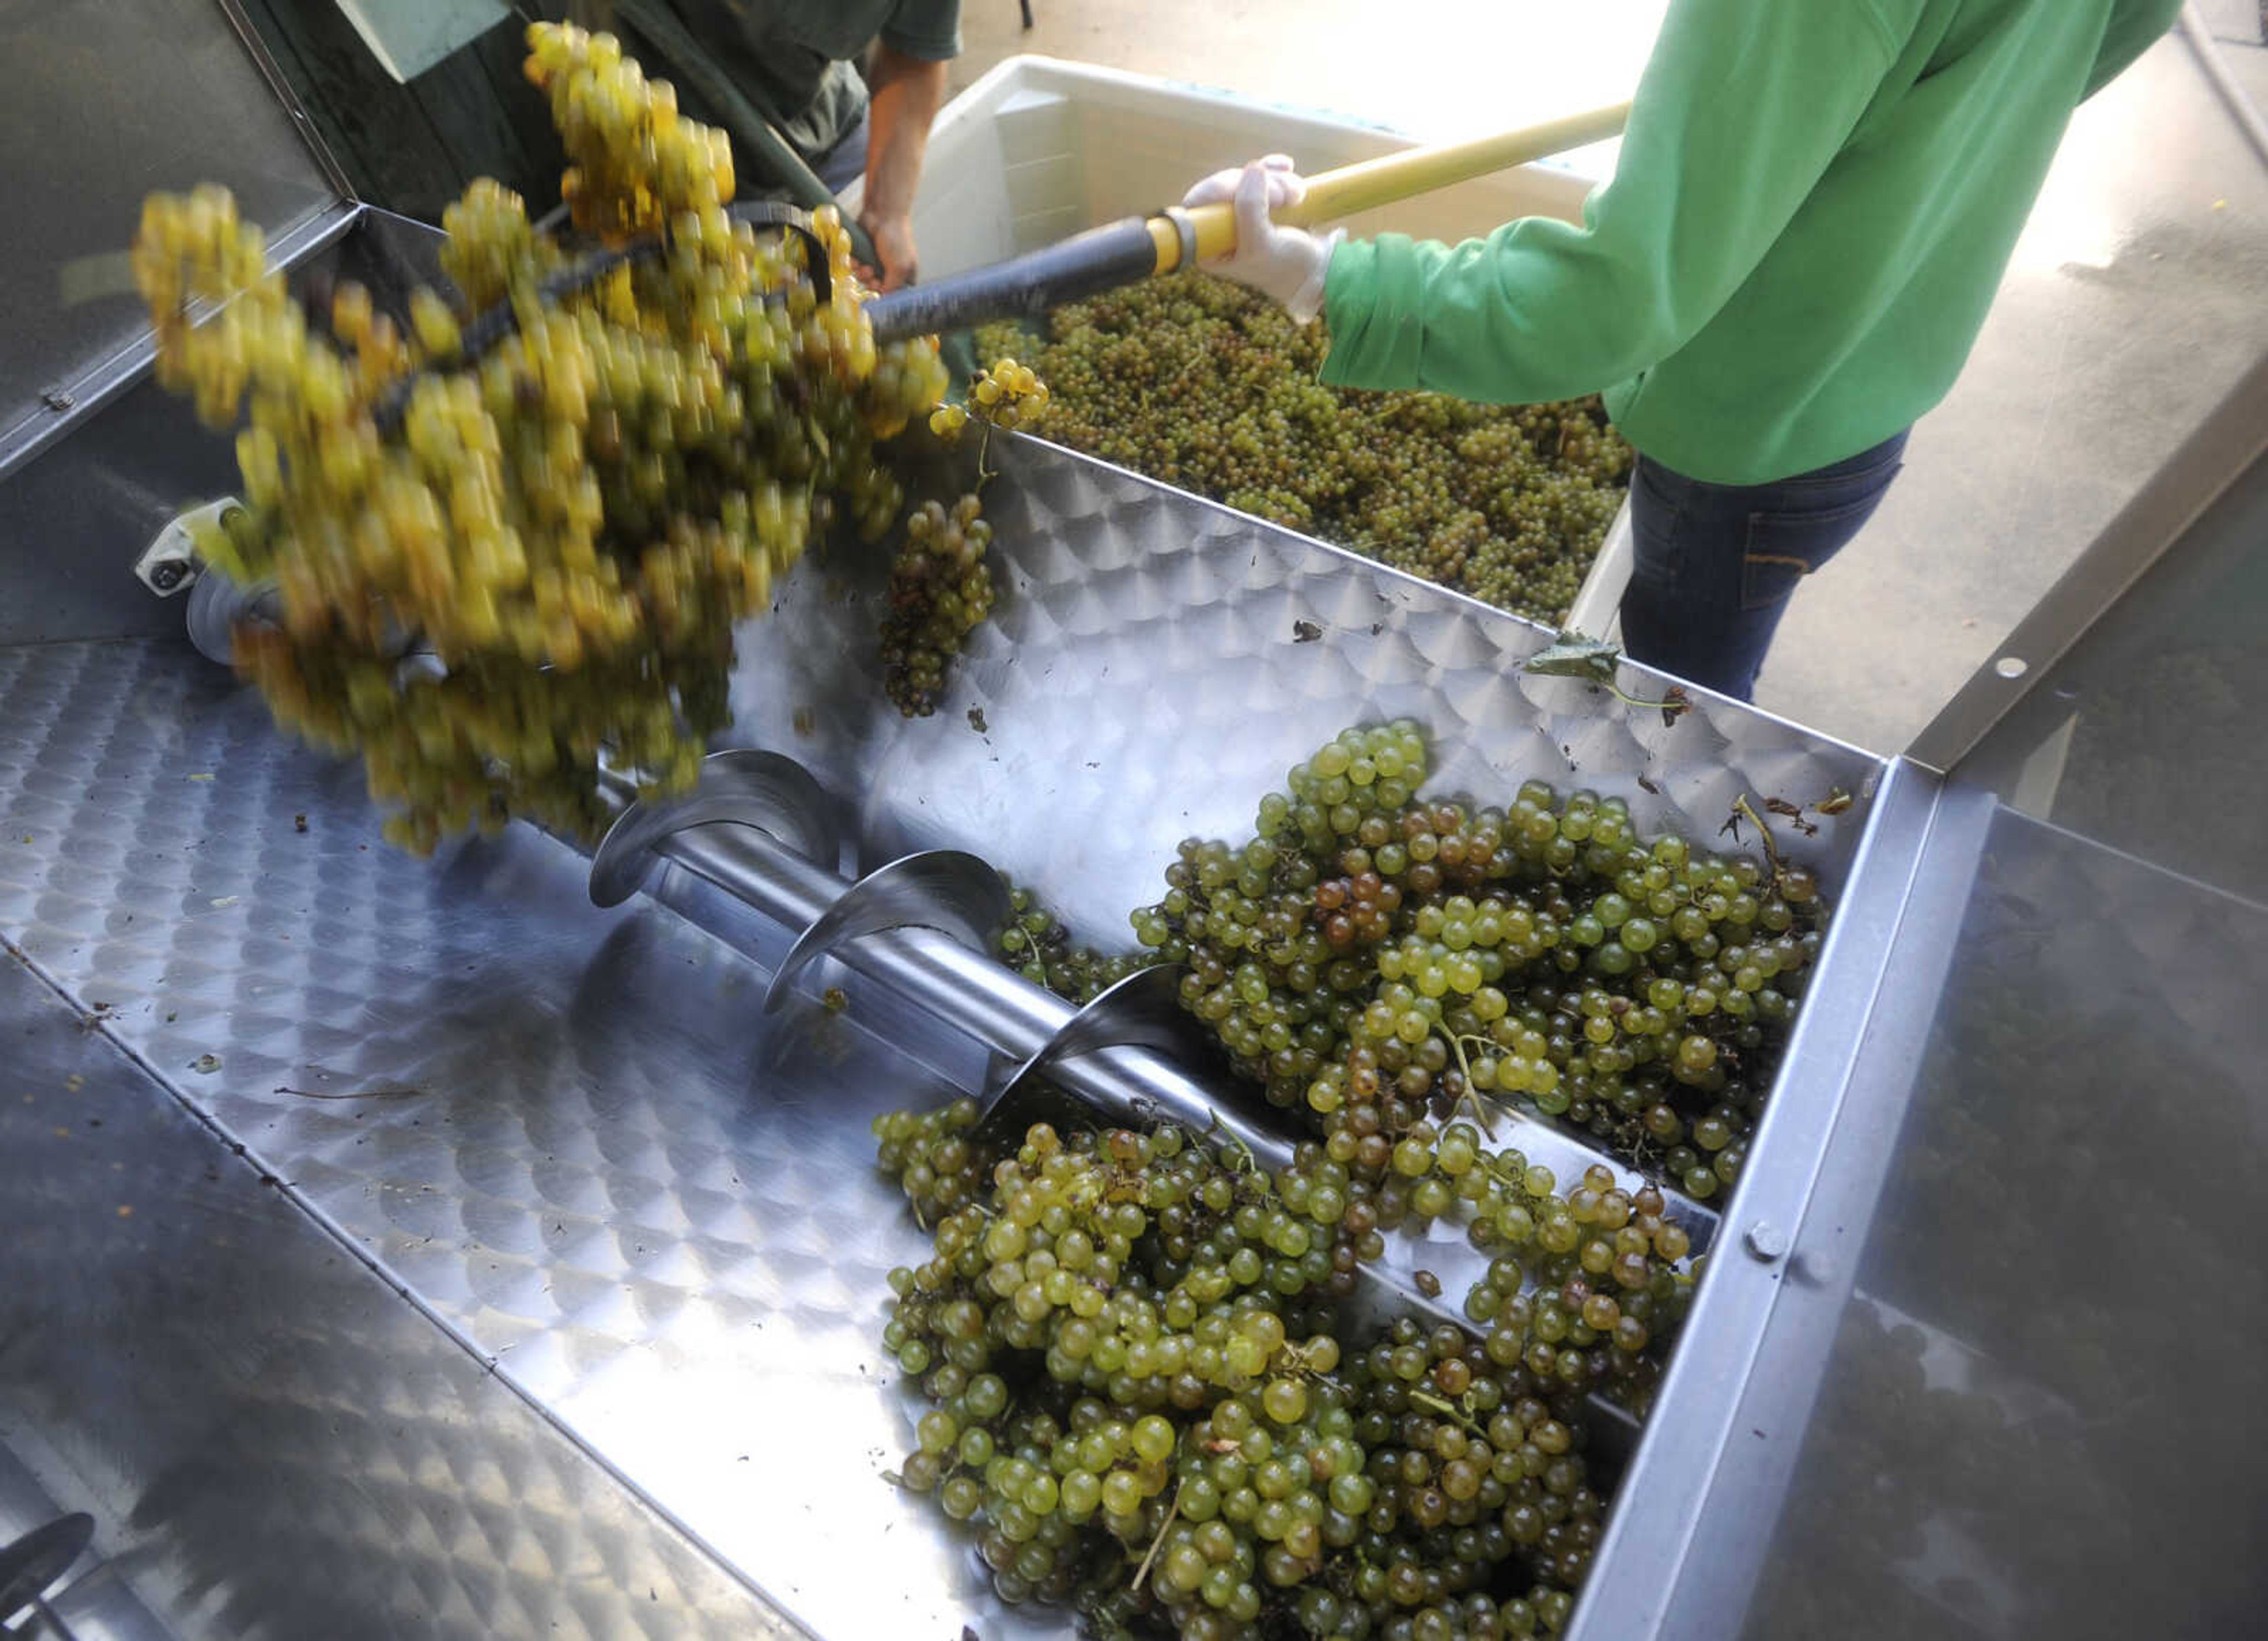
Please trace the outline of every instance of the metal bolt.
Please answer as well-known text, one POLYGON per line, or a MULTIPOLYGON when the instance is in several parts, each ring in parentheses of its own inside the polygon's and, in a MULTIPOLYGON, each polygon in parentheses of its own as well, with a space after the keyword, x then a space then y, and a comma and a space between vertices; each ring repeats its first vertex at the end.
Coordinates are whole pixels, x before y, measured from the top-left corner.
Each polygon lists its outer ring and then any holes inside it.
POLYGON ((60 413, 71 409, 77 404, 74 397, 69 391, 60 388, 55 388, 46 391, 41 397, 42 402, 50 411, 60 413))
POLYGON ((151 567, 149 578, 153 589, 162 593, 171 592, 180 584, 187 571, 187 566, 178 561, 168 561, 151 567))
POLYGON ((1758 1221, 1747 1228, 1743 1234, 1743 1243, 1750 1255, 1760 1262, 1773 1263, 1784 1258, 1789 1250, 1786 1233, 1768 1222, 1758 1221))

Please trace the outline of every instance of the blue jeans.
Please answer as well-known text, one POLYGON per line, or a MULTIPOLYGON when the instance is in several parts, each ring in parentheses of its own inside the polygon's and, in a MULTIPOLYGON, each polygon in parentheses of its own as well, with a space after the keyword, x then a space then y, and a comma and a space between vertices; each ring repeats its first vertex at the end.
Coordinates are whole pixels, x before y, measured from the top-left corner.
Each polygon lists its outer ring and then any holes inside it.
POLYGON ((1720 485, 1686 478, 1640 455, 1629 493, 1635 546, 1633 575, 1620 611, 1625 652, 1632 659, 1738 699, 1749 700, 1771 638, 1798 585, 1852 540, 1874 513, 1900 469, 1908 433, 1904 432, 1856 456, 1789 479, 1753 486, 1720 485))

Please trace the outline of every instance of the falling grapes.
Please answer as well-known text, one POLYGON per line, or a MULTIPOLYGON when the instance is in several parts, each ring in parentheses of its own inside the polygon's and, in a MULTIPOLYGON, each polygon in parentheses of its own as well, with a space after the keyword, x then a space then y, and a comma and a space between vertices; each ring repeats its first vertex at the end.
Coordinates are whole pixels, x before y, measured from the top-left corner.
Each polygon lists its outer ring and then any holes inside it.
MULTIPOLYGON (((1055 310, 1032 361, 1050 387, 1045 437, 1554 625, 1565 619, 1624 496, 1632 457, 1594 399, 1524 407, 1477 406, 1422 392, 1373 393, 1327 387, 1315 379, 1329 344, 1322 325, 1300 326, 1242 287, 1204 275, 1182 273, 1055 310)), ((1026 347, 1033 339, 1007 325, 980 330, 979 346, 989 353, 1026 347)))
MULTIPOLYGON (((541 24, 529 29, 528 77, 545 93, 572 165, 562 182, 576 229, 615 251, 577 262, 506 188, 479 180, 446 213, 442 263, 454 291, 414 292, 403 326, 348 283, 312 318, 265 266, 264 240, 220 188, 149 199, 134 249, 134 269, 157 326, 158 378, 217 427, 236 423, 247 517, 203 542, 207 561, 240 582, 274 582, 280 622, 242 625, 235 651, 282 723, 320 744, 361 754, 372 795, 393 808, 388 835, 422 852, 453 833, 520 815, 586 837, 607 820, 602 769, 624 770, 649 791, 681 790, 693 780, 708 736, 725 726, 734 622, 768 608, 772 587, 833 514, 873 541, 887 535, 904 503, 887 445, 941 401, 947 379, 932 338, 878 346, 865 317, 844 233, 831 208, 814 214, 809 241, 762 231, 730 215, 733 166, 723 134, 680 116, 668 85, 646 80, 610 36, 541 24)), ((961 570, 935 578, 939 600, 957 619, 989 603, 961 570)), ((945 639, 927 621, 908 634, 915 648, 945 639)), ((953 528, 965 545, 975 520, 954 512, 953 528)))
MULTIPOLYGON (((979 450, 977 490, 962 497, 948 510, 938 504, 924 504, 909 518, 895 556, 880 633, 880 654, 887 695, 906 717, 926 717, 936 711, 953 659, 990 611, 995 596, 985 558, 991 526, 981 518, 980 490, 991 475, 979 450)), ((972 418, 987 438, 993 426, 1009 431, 1038 419, 1050 402, 1049 390, 1031 369, 1005 357, 975 376, 964 402, 939 405, 928 417, 929 430, 947 445, 957 444, 972 418)))

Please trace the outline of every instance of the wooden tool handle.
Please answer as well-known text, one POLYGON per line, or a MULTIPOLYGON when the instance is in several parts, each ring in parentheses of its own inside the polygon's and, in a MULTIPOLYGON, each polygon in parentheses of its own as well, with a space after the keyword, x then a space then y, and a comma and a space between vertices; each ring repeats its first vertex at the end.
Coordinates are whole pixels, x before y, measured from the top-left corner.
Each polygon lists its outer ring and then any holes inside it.
MULTIPOLYGON (((1525 128, 1456 143, 1420 147, 1353 164, 1307 179, 1307 193, 1300 202, 1271 212, 1276 222, 1302 227, 1336 219, 1612 137, 1622 131, 1631 107, 1624 102, 1525 128)), ((1228 254, 1235 246, 1233 206, 1226 202, 1191 209, 1199 261, 1228 254)), ((1179 234, 1170 224, 1153 222, 1152 235, 1159 242, 1159 273, 1171 271, 1180 262, 1179 234)))

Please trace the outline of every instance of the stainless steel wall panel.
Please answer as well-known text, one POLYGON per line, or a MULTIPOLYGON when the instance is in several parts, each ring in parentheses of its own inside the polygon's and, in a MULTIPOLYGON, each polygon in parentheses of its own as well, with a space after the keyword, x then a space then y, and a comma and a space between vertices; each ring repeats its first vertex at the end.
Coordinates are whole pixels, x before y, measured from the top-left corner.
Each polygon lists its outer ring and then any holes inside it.
MULTIPOLYGON (((383 845, 357 770, 277 736, 256 695, 181 644, 129 642, 0 650, 0 934, 298 1200, 487 1363, 798 1621, 828 1637, 954 1635, 971 1616, 991 1636, 1051 1634, 1054 1619, 997 1620, 983 1571, 927 1508, 884 1480, 910 1437, 913 1411, 878 1343, 887 1271, 924 1245, 894 1186, 872 1169, 871 1116, 954 1091, 846 1018, 803 1008, 759 1031, 763 973, 656 905, 590 906, 582 857, 526 828, 419 863, 383 845)), ((313 1362, 277 1360, 278 1395, 319 1394, 296 1382, 313 1362)), ((488 1476, 482 1491, 508 1497, 512 1477, 488 1476)))
POLYGON ((122 1046, 123 1023, 87 1019, 12 953, 0 960, 0 1246, 8 1251, 0 1314, 0 1539, 13 1538, 41 1508, 88 1510, 98 1520, 93 1547, 54 1603, 84 1641, 306 1641, 735 1637, 790 1633, 755 1598, 288 1201, 280 1183, 196 1119, 122 1046))
MULTIPOLYGON (((1070 924, 1095 939, 1124 943, 1127 912, 1162 894, 1161 869, 1182 835, 1247 835, 1258 796, 1280 786, 1287 767, 1348 725, 1408 714, 1430 730, 1438 772, 1430 790, 1508 798, 1528 777, 1625 797, 1642 831, 1676 828, 1712 848, 1742 794, 1808 806, 1840 790, 1860 800, 1838 818, 1811 817, 1815 836, 1778 826, 1782 850, 1839 883, 1865 830, 1884 761, 1737 703, 1696 693, 1694 709, 1672 725, 1576 681, 1523 675, 1520 663, 1549 640, 1543 629, 1412 578, 1056 446, 1013 437, 992 441, 986 459, 1000 475, 984 487, 1000 592, 933 718, 904 721, 877 689, 875 622, 887 561, 881 551, 835 541, 782 586, 773 613, 741 629, 731 741, 789 753, 857 806, 869 865, 923 847, 971 847, 1040 892, 1070 924)), ((1670 681, 1632 666, 1622 681, 1631 695, 1658 697, 1670 681)), ((947 492, 976 480, 975 452, 930 480, 947 492)))
POLYGON ((121 386, 147 352, 148 317, 124 265, 145 193, 219 181, 234 190, 246 217, 284 241, 335 204, 342 191, 233 27, 225 7, 202 0, 72 0, 0 8, 0 64, 6 65, 7 95, 0 98, 0 149, 11 160, 0 180, 0 218, 12 225, 0 246, 0 474, 48 442, 121 386))
MULTIPOLYGON (((1822 1635, 2103 1637, 2258 1634, 2268 1623, 2268 1587, 2256 1550, 2268 1523, 2268 1483, 2257 1460, 2268 1427, 2257 1391, 2267 1292, 2250 1244, 2268 1136, 2260 1102, 2268 1024, 2257 1003, 2268 965, 2268 912, 2005 808, 1993 818, 1925 1055, 1860 1070, 1912 1091, 1904 1125, 1842 1148, 1845 1161, 1888 1163, 1881 1200, 1851 1267, 1855 1277, 1745 1632, 1756 1641, 1822 1635)), ((1768 1409, 1774 1386, 1760 1378, 1748 1405, 1768 1409)))

